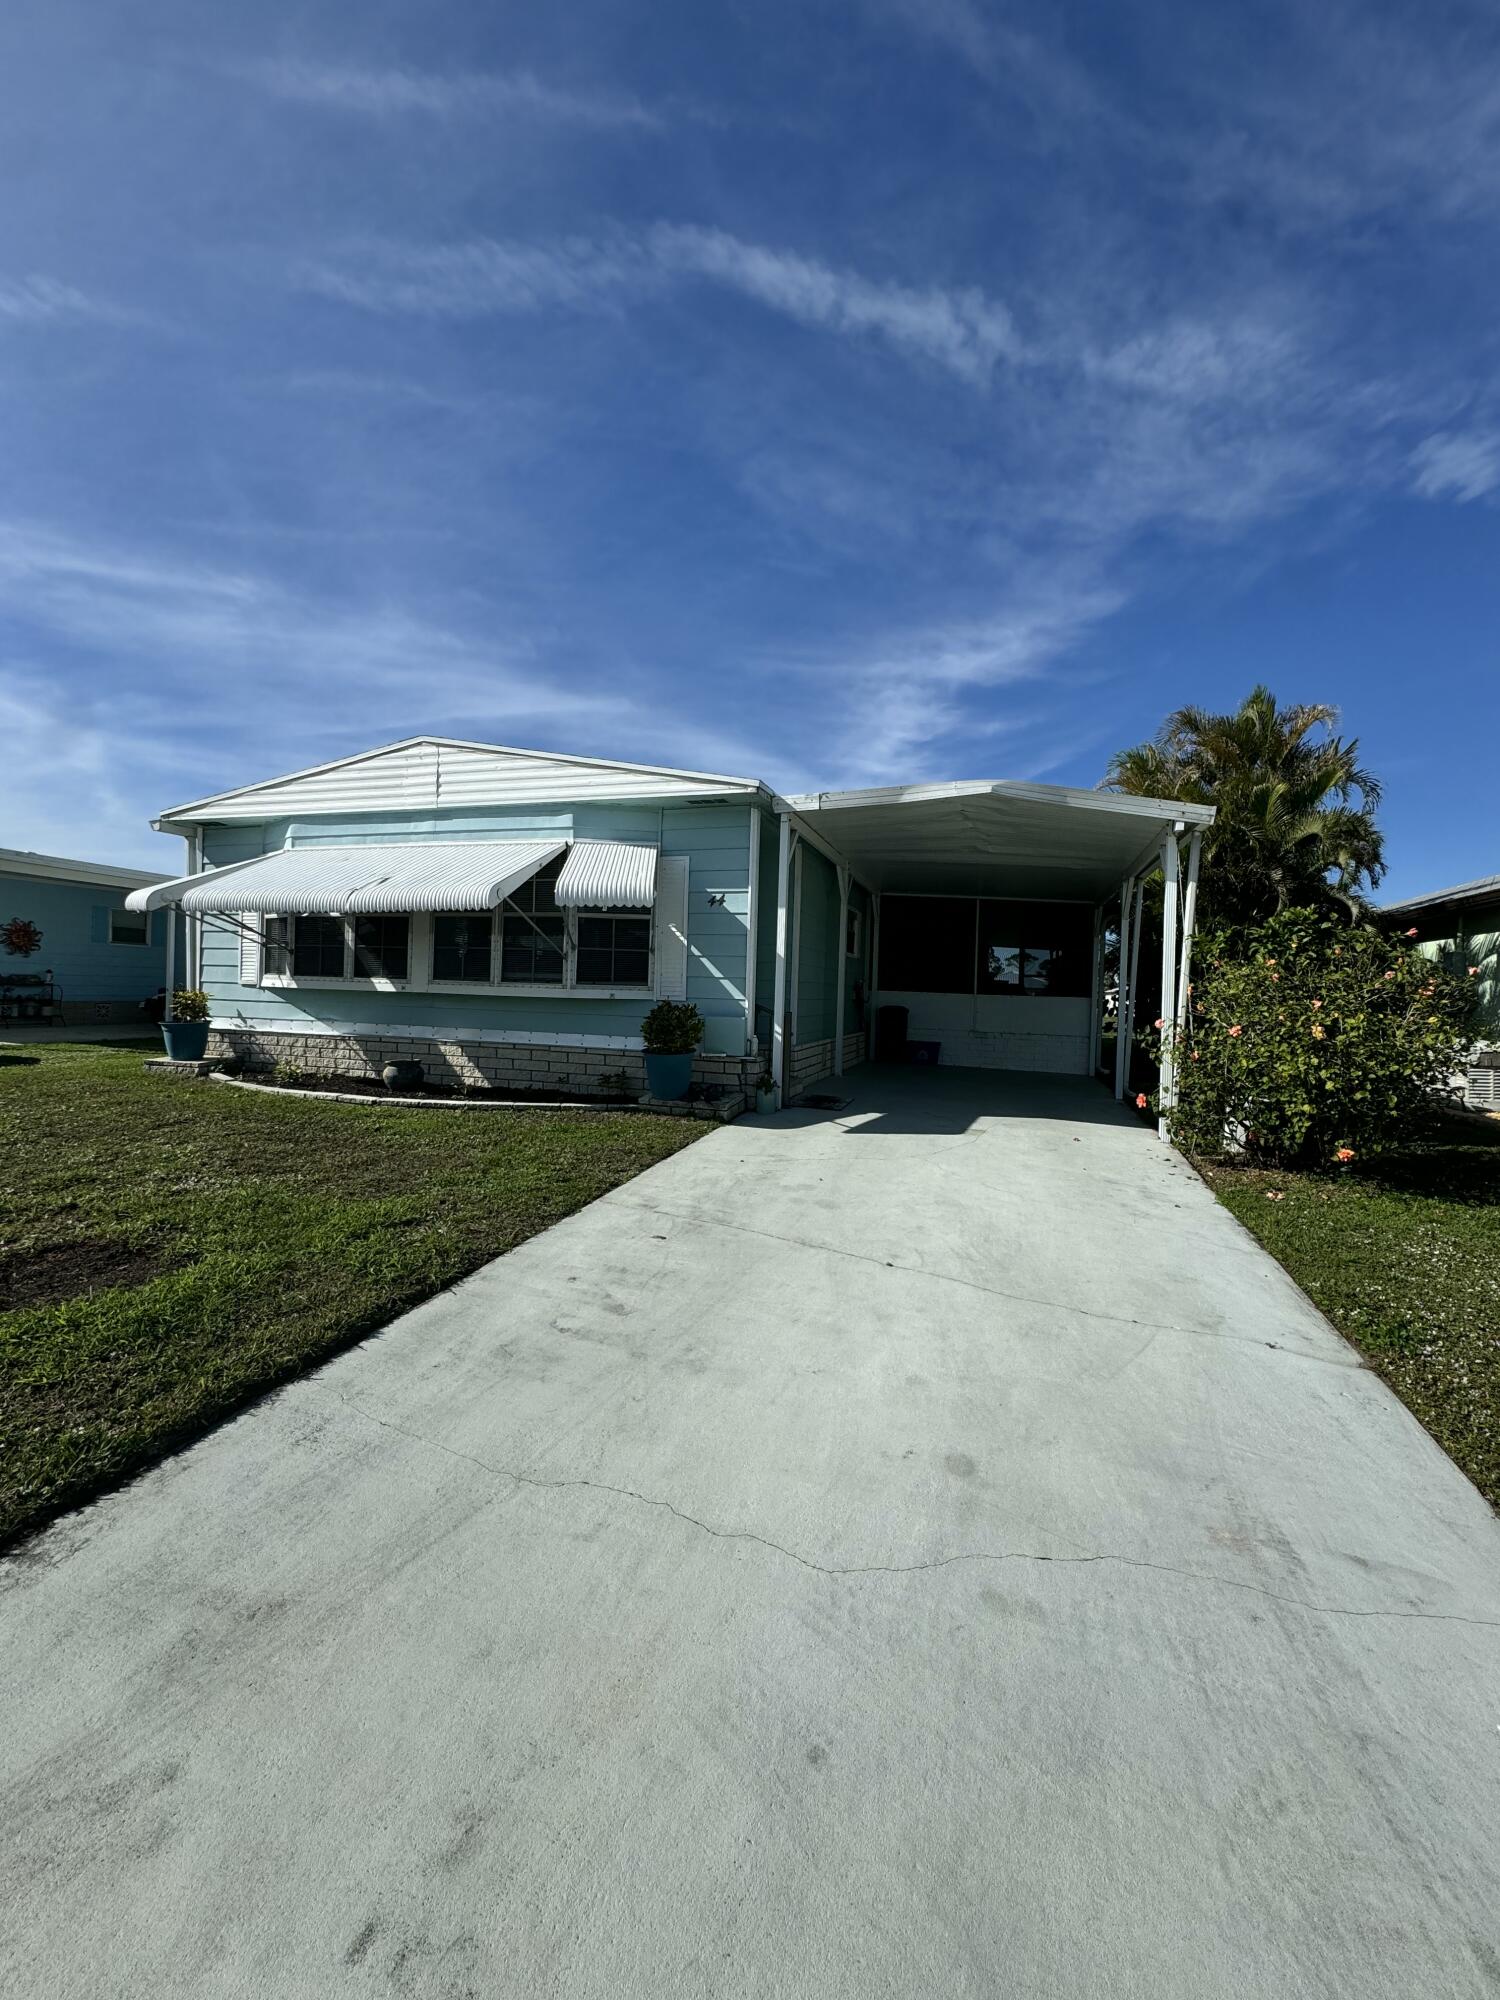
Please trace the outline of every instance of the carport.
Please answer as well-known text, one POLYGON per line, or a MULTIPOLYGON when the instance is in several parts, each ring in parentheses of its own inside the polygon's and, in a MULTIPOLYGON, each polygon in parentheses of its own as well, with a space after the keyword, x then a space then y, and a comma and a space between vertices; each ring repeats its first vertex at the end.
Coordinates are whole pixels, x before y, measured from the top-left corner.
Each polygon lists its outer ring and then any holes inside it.
POLYGON ((1117 1023, 1113 1091, 1124 1096, 1139 977, 1144 884, 1154 871, 1163 873, 1161 1111, 1175 1102, 1176 1044, 1185 1015, 1203 830, 1214 818, 1212 807, 1015 781, 975 781, 804 794, 780 801, 771 1067, 784 1097, 795 1078, 789 1058, 797 1037, 798 966, 806 946, 801 858, 810 849, 832 866, 837 880, 837 988, 831 1055, 832 1074, 844 1073, 849 1037, 845 989, 850 976, 864 980, 870 1023, 887 1002, 907 1006, 916 1039, 939 1045, 942 1063, 1091 1075, 1099 1072, 1105 999, 1112 997, 1117 1023), (1105 938, 1112 929, 1119 937, 1119 977, 1105 994, 1105 938), (868 937, 850 928, 851 896, 868 899, 868 937))

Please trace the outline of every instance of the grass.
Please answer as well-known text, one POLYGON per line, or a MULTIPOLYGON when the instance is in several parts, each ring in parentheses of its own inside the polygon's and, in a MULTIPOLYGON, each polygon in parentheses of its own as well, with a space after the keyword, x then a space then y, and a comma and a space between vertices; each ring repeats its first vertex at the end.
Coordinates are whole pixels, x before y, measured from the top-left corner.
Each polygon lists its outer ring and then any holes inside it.
POLYGON ((366 1110, 167 1081, 143 1073, 143 1046, 94 1043, 0 1051, 0 1308, 0 1386, 0 1547, 149 1465, 225 1416, 700 1136, 700 1123, 638 1114, 366 1110))
POLYGON ((1401 1150, 1338 1173, 1275 1172, 1199 1162, 1200 1170, 1224 1204, 1280 1262, 1342 1333, 1357 1347, 1491 1503, 1500 1507, 1500 1121, 1449 1117, 1401 1150))

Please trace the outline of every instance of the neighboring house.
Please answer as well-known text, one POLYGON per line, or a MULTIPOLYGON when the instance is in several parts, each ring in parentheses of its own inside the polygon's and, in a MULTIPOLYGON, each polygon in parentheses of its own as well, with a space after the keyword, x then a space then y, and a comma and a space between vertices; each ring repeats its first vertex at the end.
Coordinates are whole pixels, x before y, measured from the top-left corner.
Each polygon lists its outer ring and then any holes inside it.
POLYGON ((141 1020, 143 1002, 161 991, 166 977, 167 912, 148 915, 125 909, 127 893, 164 879, 150 872, 18 850, 0 849, 0 1021, 86 1023, 141 1020), (16 949, 40 934, 35 950, 16 949))
POLYGON ((1468 967, 1477 967, 1476 980, 1480 1005, 1480 1045, 1465 1077, 1465 1101, 1471 1108, 1500 1109, 1500 874, 1387 906, 1380 911, 1381 920, 1393 928, 1415 928, 1422 952, 1461 977, 1469 977, 1468 967))
POLYGON ((584 1086, 613 1071, 641 1078, 640 1021, 658 997, 690 1000, 706 1020, 696 1079, 742 1092, 769 1066, 788 1095, 866 1059, 877 1000, 907 1007, 911 1036, 941 1044, 942 1061, 1088 1074, 1097 1066, 1102 909, 1160 861, 1164 843, 1210 819, 1208 809, 1027 784, 942 785, 783 799, 758 780, 422 737, 173 808, 153 824, 187 838, 191 873, 130 898, 140 910, 179 906, 189 918, 187 980, 210 994, 214 1054, 369 1076, 394 1055, 418 1057, 436 1080, 584 1086))

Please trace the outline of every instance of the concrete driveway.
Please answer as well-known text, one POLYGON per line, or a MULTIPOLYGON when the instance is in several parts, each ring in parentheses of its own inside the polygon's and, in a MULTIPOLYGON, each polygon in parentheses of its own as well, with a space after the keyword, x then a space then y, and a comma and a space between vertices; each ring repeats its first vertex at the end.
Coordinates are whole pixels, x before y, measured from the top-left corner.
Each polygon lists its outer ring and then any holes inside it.
POLYGON ((1472 1488, 1169 1150, 1090 1085, 950 1073, 857 1080, 849 1108, 721 1129, 32 1546, 0 1599, 3 1902, 0 1989, 24 1996, 570 1996, 914 1996, 1279 2000, 1500 1994, 1500 1528, 1472 1488))

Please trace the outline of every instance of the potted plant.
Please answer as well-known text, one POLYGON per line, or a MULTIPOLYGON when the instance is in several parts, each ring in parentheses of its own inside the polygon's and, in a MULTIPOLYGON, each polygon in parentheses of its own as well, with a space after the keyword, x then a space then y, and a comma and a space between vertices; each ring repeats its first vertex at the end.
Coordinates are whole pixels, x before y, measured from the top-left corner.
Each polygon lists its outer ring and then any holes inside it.
POLYGON ((757 1114, 763 1116, 773 1115, 777 1108, 777 1097, 775 1080, 768 1068, 757 1078, 755 1086, 755 1106, 757 1114))
POLYGON ((172 997, 172 1018, 162 1021, 162 1033, 168 1057, 174 1061, 199 1061, 205 1057, 209 1030, 209 1003, 205 993, 197 989, 176 990, 172 997))
POLYGON ((692 1082, 692 1059, 702 1037, 705 1022, 693 1004, 662 1000, 648 1013, 641 1025, 647 1085, 650 1096, 665 1101, 677 1101, 686 1095, 692 1082))

